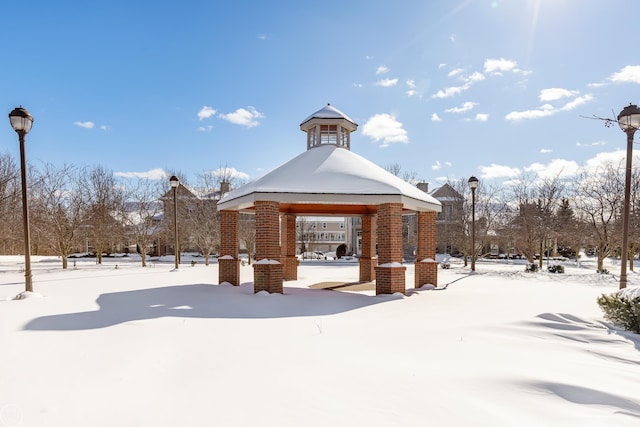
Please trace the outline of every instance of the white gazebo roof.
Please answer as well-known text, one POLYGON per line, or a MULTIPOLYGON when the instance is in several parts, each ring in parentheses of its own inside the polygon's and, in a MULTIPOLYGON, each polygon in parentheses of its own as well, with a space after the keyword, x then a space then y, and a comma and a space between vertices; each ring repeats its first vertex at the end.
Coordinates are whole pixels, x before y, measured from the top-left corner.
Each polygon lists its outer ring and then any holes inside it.
POLYGON ((311 115, 301 122, 300 126, 302 126, 306 123, 313 119, 343 119, 348 121, 355 125, 355 121, 338 109, 328 103, 326 106, 311 115))
MULTIPOLYGON (((298 214, 338 215, 359 215, 377 212, 377 205, 384 203, 402 203, 405 210, 416 211, 441 211, 441 203, 430 195, 364 158, 344 148, 329 144, 315 147, 306 151, 277 168, 257 179, 225 195, 218 203, 218 210, 251 210, 256 201, 276 201, 280 203, 280 211, 298 214)), ((344 119, 344 114, 329 105, 320 111, 327 110, 327 114, 334 114, 336 110, 344 119)), ((318 116, 316 112, 307 121, 318 116)))

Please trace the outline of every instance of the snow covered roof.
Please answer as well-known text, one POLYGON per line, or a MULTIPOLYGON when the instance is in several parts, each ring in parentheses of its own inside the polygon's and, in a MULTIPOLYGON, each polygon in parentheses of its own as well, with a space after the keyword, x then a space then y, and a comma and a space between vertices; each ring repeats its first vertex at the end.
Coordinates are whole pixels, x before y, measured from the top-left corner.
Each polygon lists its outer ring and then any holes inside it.
POLYGON ((352 123, 357 126, 354 120, 341 111, 334 107, 328 104, 326 106, 311 115, 301 122, 300 126, 302 126, 309 121, 315 118, 326 119, 343 119, 348 121, 352 123))
POLYGON ((358 215, 377 212, 377 205, 384 203, 402 203, 405 209, 416 211, 441 211, 441 203, 430 195, 364 158, 347 149, 332 145, 322 145, 306 151, 277 168, 257 179, 225 195, 218 203, 218 210, 241 210, 252 209, 255 201, 278 201, 282 211, 300 214, 339 215, 358 215))

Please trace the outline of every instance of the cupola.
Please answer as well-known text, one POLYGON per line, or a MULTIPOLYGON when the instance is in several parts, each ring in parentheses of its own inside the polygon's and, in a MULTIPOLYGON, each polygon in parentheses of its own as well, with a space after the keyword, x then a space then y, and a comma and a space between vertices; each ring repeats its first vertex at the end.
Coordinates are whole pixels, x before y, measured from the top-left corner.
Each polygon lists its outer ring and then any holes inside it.
POLYGON ((311 115, 300 124, 300 129, 307 133, 307 150, 323 145, 333 145, 350 150, 350 133, 357 130, 358 125, 344 113, 327 103, 327 105, 311 115))

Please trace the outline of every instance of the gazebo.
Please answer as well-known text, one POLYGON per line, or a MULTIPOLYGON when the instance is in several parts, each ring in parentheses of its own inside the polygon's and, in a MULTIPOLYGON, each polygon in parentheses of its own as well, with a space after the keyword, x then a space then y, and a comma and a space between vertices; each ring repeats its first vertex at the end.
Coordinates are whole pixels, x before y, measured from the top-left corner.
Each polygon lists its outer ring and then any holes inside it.
POLYGON ((441 203, 425 192, 390 173, 381 167, 350 151, 350 134, 357 129, 357 124, 343 112, 329 104, 307 118, 299 125, 307 137, 307 150, 284 164, 259 178, 224 195, 217 205, 220 216, 221 241, 219 262, 219 283, 227 282, 239 286, 239 252, 238 221, 240 212, 255 214, 256 228, 256 250, 254 267, 254 292, 283 293, 283 280, 297 280, 296 235, 296 215, 323 216, 361 217, 362 227, 359 281, 376 281, 376 294, 404 293, 406 268, 402 263, 402 215, 417 214, 418 233, 417 256, 415 267, 415 288, 428 284, 437 285, 437 264, 435 260, 436 236, 436 213, 441 210, 441 203))

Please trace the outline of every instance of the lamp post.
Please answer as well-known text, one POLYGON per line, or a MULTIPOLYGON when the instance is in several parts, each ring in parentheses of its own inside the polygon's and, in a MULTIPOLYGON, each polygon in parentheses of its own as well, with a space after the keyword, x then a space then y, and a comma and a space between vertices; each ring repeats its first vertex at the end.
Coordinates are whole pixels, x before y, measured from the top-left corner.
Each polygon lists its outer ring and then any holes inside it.
POLYGON ((628 248, 628 233, 629 223, 630 201, 631 174, 632 164, 632 149, 634 133, 640 126, 640 110, 636 105, 630 104, 621 111, 617 118, 618 123, 621 129, 626 133, 627 137, 626 165, 625 174, 625 187, 623 217, 623 226, 621 263, 620 282, 619 286, 621 290, 626 287, 627 281, 627 265, 629 253, 628 248))
POLYGON ((180 185, 179 178, 174 175, 170 177, 170 184, 173 190, 174 212, 174 246, 175 270, 179 269, 179 258, 178 247, 179 243, 178 238, 177 215, 177 195, 176 197, 177 189, 180 185))
POLYGON ((476 250, 475 235, 475 191, 479 184, 479 180, 475 176, 471 176, 468 181, 469 188, 471 189, 472 195, 472 249, 471 266, 471 270, 475 271, 476 250))
POLYGON ((31 266, 30 263, 30 241, 29 218, 29 214, 27 194, 27 187, 25 149, 25 137, 32 127, 33 118, 27 110, 21 107, 17 107, 9 113, 9 117, 12 128, 15 130, 19 137, 20 148, 21 168, 22 202, 25 260, 25 291, 29 292, 33 291, 31 266))

